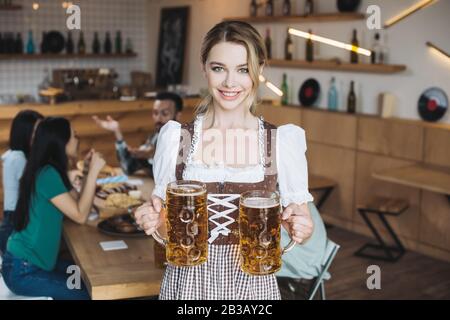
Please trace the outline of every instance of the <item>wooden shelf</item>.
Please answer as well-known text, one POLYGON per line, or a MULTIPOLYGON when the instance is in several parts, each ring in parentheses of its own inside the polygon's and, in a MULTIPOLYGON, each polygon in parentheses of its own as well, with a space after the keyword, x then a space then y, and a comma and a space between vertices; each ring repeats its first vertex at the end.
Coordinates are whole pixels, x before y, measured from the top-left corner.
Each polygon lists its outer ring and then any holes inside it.
POLYGON ((49 53, 47 54, 0 54, 0 60, 9 60, 13 59, 24 60, 31 60, 52 59, 79 59, 112 58, 130 58, 137 57, 137 53, 110 54, 53 54, 49 53))
POLYGON ((6 6, 4 5, 0 5, 0 11, 15 11, 23 9, 21 5, 10 5, 6 6))
POLYGON ((363 20, 367 17, 361 13, 324 13, 322 14, 317 14, 306 16, 302 15, 284 16, 277 16, 269 17, 265 16, 249 17, 237 17, 225 18, 224 21, 237 20, 252 23, 301 23, 324 22, 354 21, 363 20))
POLYGON ((406 70, 406 66, 402 65, 395 65, 373 64, 363 64, 361 63, 357 64, 343 63, 336 60, 321 60, 310 62, 303 60, 289 60, 273 59, 268 61, 268 66, 271 67, 294 68, 304 69, 327 70, 331 71, 354 72, 369 73, 388 74, 392 74, 400 72, 406 70))

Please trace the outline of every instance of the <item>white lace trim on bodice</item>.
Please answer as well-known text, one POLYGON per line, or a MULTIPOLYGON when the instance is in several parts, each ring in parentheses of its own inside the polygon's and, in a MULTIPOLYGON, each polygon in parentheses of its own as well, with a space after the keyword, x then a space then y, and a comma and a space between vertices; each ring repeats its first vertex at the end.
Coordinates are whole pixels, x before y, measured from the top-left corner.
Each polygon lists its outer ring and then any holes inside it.
POLYGON ((207 206, 209 212, 214 213, 208 219, 217 226, 210 231, 210 236, 208 240, 209 243, 213 243, 219 236, 219 235, 228 236, 231 231, 228 226, 236 221, 236 220, 228 215, 233 212, 239 208, 231 202, 241 197, 239 194, 208 194, 208 201, 213 202, 207 206), (226 208, 226 209, 222 211, 218 211, 213 207, 220 205, 226 208), (222 218, 228 220, 222 223, 215 220, 222 218))

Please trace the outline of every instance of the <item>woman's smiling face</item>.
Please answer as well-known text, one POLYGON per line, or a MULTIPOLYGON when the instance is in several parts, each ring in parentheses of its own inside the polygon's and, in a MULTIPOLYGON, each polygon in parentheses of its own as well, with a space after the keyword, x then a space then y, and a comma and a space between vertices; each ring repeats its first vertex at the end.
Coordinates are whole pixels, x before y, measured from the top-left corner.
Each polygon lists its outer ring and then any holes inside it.
POLYGON ((220 42, 210 50, 208 58, 204 67, 205 72, 208 83, 209 90, 215 102, 222 108, 228 110, 236 109, 243 103, 250 93, 253 87, 253 83, 250 76, 247 61, 247 49, 242 45, 231 42, 220 42))

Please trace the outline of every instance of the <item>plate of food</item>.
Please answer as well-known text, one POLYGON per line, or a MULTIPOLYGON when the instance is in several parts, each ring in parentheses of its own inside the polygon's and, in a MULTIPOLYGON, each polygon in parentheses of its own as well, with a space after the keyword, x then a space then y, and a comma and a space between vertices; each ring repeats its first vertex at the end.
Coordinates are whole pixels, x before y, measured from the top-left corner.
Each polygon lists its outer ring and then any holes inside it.
POLYGON ((133 218, 130 214, 126 213, 118 216, 111 217, 99 223, 97 227, 99 231, 105 234, 113 236, 128 237, 142 237, 146 236, 145 232, 138 227, 133 218))
POLYGON ((96 197, 94 199, 94 206, 98 209, 99 217, 102 219, 127 213, 129 208, 140 206, 144 201, 140 195, 140 191, 136 190, 131 190, 124 192, 116 192, 108 194, 108 190, 101 190, 96 193, 96 197))
POLYGON ((94 200, 94 205, 98 210, 100 218, 107 218, 116 215, 127 213, 128 208, 141 205, 144 201, 142 198, 142 191, 137 190, 137 186, 125 183, 109 183, 107 184, 102 184, 97 186, 96 194, 94 200))

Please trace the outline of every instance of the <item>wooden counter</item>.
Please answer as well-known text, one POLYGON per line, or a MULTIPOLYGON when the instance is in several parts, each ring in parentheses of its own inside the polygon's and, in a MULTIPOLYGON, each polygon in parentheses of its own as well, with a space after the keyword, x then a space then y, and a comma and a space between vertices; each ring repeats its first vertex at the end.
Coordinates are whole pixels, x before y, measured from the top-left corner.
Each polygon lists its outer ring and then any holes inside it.
MULTIPOLYGON (((53 116, 64 117, 70 120, 78 134, 81 137, 104 135, 110 135, 113 140, 113 135, 109 132, 97 127, 91 118, 94 114, 103 117, 110 115, 120 121, 121 128, 124 133, 133 133, 140 131, 150 132, 153 127, 151 116, 153 101, 149 100, 139 100, 131 102, 125 102, 114 100, 100 100, 98 101, 78 101, 63 103, 53 106, 38 104, 8 105, 0 106, 0 151, 4 149, 4 145, 8 143, 10 127, 12 120, 19 111, 26 109, 31 109, 39 112, 45 116, 53 116)), ((200 99, 184 99, 183 119, 187 120, 191 119, 195 107, 198 103, 200 99)))

